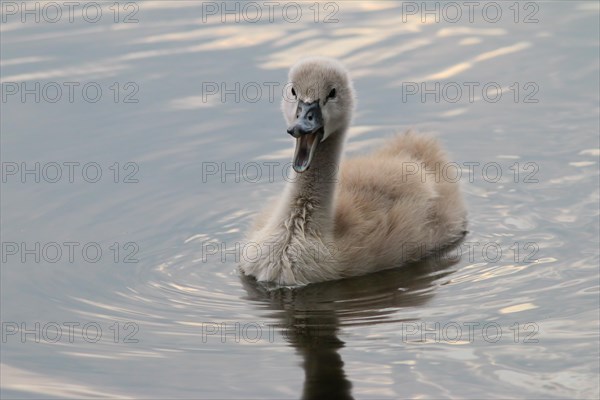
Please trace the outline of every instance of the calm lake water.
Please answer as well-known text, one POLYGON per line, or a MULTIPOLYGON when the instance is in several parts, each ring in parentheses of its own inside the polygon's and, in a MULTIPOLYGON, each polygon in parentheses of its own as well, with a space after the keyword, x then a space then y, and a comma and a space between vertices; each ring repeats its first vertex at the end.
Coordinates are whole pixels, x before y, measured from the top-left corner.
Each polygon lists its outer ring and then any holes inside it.
POLYGON ((39 3, 37 14, 24 14, 19 3, 2 3, 2 144, 1 391, 3 398, 70 398, 93 397, 158 398, 364 398, 598 398, 599 384, 599 9, 594 1, 514 2, 482 3, 472 11, 462 1, 453 9, 439 3, 439 20, 423 14, 422 3, 356 2, 303 3, 301 16, 294 6, 240 3, 238 21, 221 2, 103 2, 100 16, 94 4, 84 2, 74 9, 70 23, 68 6, 39 3), (340 58, 353 73, 359 103, 347 146, 349 155, 367 151, 393 132, 412 128, 437 135, 462 170, 460 179, 469 208, 469 233, 460 247, 442 257, 371 276, 295 289, 258 285, 239 276, 236 258, 244 255, 244 234, 257 212, 282 191, 293 146, 278 108, 288 69, 299 57, 318 54, 340 58))

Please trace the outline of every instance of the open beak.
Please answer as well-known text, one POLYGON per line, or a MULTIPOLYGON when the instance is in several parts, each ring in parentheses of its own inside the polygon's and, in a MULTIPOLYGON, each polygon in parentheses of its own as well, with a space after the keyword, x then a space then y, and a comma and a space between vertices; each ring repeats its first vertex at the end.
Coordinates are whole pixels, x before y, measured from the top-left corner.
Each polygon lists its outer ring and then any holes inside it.
POLYGON ((299 101, 296 113, 297 118, 294 124, 287 129, 287 132, 296 139, 296 146, 293 161, 293 167, 296 172, 301 173, 306 171, 309 167, 317 147, 323 136, 323 123, 321 111, 318 100, 311 103, 307 103, 299 101))

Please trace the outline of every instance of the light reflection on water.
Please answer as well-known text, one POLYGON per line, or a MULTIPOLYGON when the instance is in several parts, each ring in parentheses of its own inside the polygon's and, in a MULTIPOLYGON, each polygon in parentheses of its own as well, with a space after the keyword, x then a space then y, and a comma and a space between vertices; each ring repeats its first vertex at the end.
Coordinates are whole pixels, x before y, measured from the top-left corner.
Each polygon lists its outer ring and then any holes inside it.
POLYGON ((139 164, 138 184, 111 183, 111 175, 99 182, 22 183, 11 178, 2 187, 2 242, 98 242, 106 252, 100 261, 21 262, 13 258, 2 264, 2 321, 22 323, 79 322, 72 344, 65 333, 58 342, 8 336, 2 346, 2 397, 88 397, 289 398, 339 395, 358 398, 439 397, 598 397, 598 155, 598 6, 587 2, 541 3, 538 24, 513 24, 509 17, 498 23, 422 23, 414 17, 402 24, 398 3, 339 3, 338 24, 316 24, 312 21, 221 24, 217 18, 202 22, 201 3, 189 2, 139 2, 138 24, 89 23, 23 24, 14 19, 2 24, 2 81, 97 82, 110 94, 97 103, 60 101, 56 103, 8 101, 2 104, 2 162, 98 162, 106 175, 114 162, 139 164), (457 162, 499 163, 504 176, 492 183, 478 169, 471 183, 465 167, 462 182, 470 213, 468 244, 481 243, 477 252, 462 251, 459 259, 435 260, 367 277, 294 289, 272 288, 239 278, 233 252, 224 260, 206 253, 206 242, 236 246, 256 212, 280 192, 284 180, 279 170, 272 184, 266 176, 258 183, 213 177, 203 182, 202 163, 289 162, 290 150, 279 111, 279 97, 252 102, 201 98, 202 82, 284 82, 288 66, 305 53, 340 57, 352 71, 360 102, 347 149, 352 155, 372 147, 396 129, 414 128, 437 133, 457 162), (421 101, 417 95, 403 102, 402 83, 423 81, 499 83, 507 98, 491 104, 477 91, 473 102, 421 101), (139 103, 114 103, 109 85, 136 82, 139 103), (534 82, 540 87, 534 104, 512 101, 511 84, 534 82), (136 242, 138 263, 113 262, 109 245, 136 242), (513 164, 536 163, 538 183, 524 183, 525 170, 515 179, 513 164), (96 322, 104 335, 95 344, 82 339, 82 324, 96 322), (494 262, 481 256, 481 244, 498 243, 503 255, 494 262), (503 330, 497 342, 482 333, 486 323, 503 330), (456 324, 464 330, 461 339, 448 340, 456 324), (470 339, 466 324, 477 324, 470 339))

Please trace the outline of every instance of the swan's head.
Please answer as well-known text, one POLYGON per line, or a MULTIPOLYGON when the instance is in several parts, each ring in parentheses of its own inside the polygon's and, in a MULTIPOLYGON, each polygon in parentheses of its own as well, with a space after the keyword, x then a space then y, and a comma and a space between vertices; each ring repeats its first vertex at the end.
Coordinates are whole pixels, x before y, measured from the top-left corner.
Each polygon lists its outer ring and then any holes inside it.
POLYGON ((293 162, 293 167, 295 171, 300 173, 306 171, 309 167, 316 150, 320 143, 335 135, 342 135, 350 123, 354 102, 354 92, 349 74, 342 64, 333 59, 319 57, 301 60, 290 69, 287 90, 282 102, 282 109, 288 125, 287 132, 296 139, 296 147, 293 162))

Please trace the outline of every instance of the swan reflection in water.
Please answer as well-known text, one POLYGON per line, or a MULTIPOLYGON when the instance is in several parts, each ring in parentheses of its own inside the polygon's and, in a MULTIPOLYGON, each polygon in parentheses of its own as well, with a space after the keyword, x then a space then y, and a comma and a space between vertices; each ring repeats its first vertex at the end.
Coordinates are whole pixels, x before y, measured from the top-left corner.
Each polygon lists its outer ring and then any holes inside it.
POLYGON ((433 297, 436 281, 452 273, 448 268, 460 261, 458 257, 451 257, 451 252, 446 251, 422 261, 364 276, 297 287, 281 287, 258 281, 240 273, 242 283, 248 295, 245 299, 255 302, 260 308, 273 311, 266 316, 273 319, 283 336, 302 357, 305 377, 302 399, 352 399, 351 384, 344 371, 344 363, 338 351, 345 345, 338 337, 340 327, 358 325, 370 325, 382 323, 399 323, 415 319, 402 319, 399 309, 423 305, 433 297))

